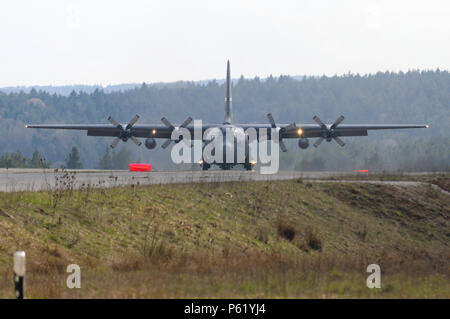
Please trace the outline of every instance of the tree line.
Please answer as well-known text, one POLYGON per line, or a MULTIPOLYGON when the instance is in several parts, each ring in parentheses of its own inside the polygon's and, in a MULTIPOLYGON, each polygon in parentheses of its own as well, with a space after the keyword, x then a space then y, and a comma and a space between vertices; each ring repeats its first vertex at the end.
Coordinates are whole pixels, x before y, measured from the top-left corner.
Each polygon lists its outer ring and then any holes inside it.
MULTIPOLYGON (((25 157, 20 150, 12 153, 7 152, 0 156, 0 168, 51 168, 52 163, 48 161, 36 150, 35 150, 30 158, 25 157)), ((108 147, 105 151, 104 155, 99 160, 95 168, 100 169, 127 169, 131 159, 130 153, 124 146, 117 152, 113 150, 113 151, 108 147)), ((80 153, 77 147, 73 146, 70 152, 64 160, 64 165, 59 166, 61 168, 78 169, 82 169, 83 165, 80 159, 80 153)))
POLYGON ((25 157, 20 151, 12 152, 13 153, 5 152, 0 158, 0 167, 5 168, 50 168, 51 162, 46 161, 43 157, 39 152, 40 151, 35 150, 30 158, 25 157))
MULTIPOLYGON (((324 143, 317 149, 299 150, 295 142, 289 143, 289 153, 282 155, 282 167, 293 169, 347 169, 366 164, 375 167, 420 170, 430 167, 449 167, 441 164, 450 162, 448 128, 450 121, 450 74, 446 70, 424 71, 413 70, 405 73, 381 72, 369 75, 348 74, 341 76, 305 77, 301 81, 287 76, 246 79, 242 77, 233 85, 233 114, 235 123, 267 123, 266 113, 271 112, 278 123, 314 123, 311 118, 317 114, 323 121, 332 122, 341 114, 346 117, 344 123, 423 123, 431 125, 431 129, 369 132, 369 137, 345 138, 346 145, 343 149, 333 143, 324 143)), ((126 124, 136 113, 142 117, 138 123, 159 123, 163 115, 173 123, 181 123, 188 115, 207 123, 222 123, 225 87, 219 80, 205 83, 183 82, 154 85, 145 84, 128 90, 107 93, 98 88, 90 93, 72 91, 70 95, 64 96, 33 89, 28 92, 0 93, 0 132, 6 137, 0 146, 0 153, 9 156, 18 152, 31 159, 33 150, 37 149, 55 167, 66 166, 66 157, 75 145, 79 151, 80 161, 85 168, 108 167, 123 167, 125 161, 120 149, 114 152, 116 160, 112 162, 113 151, 108 155, 105 149, 111 142, 111 138, 86 137, 86 132, 25 129, 23 124, 34 123, 106 123, 109 115, 126 124)), ((128 143, 121 146, 128 153, 131 161, 151 162, 156 169, 177 169, 170 161, 170 151, 159 148, 151 151, 128 143)), ((26 165, 18 156, 14 161, 26 165)))

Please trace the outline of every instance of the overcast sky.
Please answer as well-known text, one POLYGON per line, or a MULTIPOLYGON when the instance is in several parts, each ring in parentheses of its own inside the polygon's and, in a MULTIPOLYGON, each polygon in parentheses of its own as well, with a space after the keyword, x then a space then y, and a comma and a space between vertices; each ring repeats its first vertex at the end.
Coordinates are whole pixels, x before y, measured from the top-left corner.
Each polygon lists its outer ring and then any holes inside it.
POLYGON ((313 0, 309 1, 213 0, 140 1, 136 0, 38 0, 4 0, 0 9, 0 87, 20 85, 109 84, 224 78, 227 58, 231 60, 233 78, 275 75, 338 75, 349 72, 363 74, 389 70, 393 71, 413 69, 450 69, 450 1, 415 1, 313 0))

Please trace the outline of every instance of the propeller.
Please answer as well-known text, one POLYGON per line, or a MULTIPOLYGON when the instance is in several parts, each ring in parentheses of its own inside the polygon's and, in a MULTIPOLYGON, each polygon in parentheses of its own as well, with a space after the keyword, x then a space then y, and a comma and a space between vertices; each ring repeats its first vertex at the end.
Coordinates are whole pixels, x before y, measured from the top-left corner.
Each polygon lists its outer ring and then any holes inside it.
MULTIPOLYGON (((192 118, 190 117, 189 117, 184 121, 180 127, 176 127, 171 124, 170 121, 164 117, 160 120, 166 125, 166 127, 170 129, 171 131, 180 129, 181 128, 185 128, 192 122, 192 118)), ((173 141, 169 138, 162 144, 162 148, 164 149, 168 147, 171 143, 173 141)), ((182 135, 180 138, 174 141, 176 143, 180 142, 182 138, 182 135)))
POLYGON ((344 146, 345 144, 337 135, 335 131, 335 130, 340 123, 344 120, 344 116, 341 115, 328 129, 327 125, 322 122, 319 117, 315 116, 313 117, 314 121, 320 125, 322 129, 322 136, 314 143, 314 147, 318 147, 322 142, 325 138, 329 143, 333 138, 340 146, 344 146))
POLYGON ((113 125, 119 129, 119 136, 114 139, 110 146, 111 148, 115 148, 118 143, 119 143, 121 139, 124 143, 125 142, 129 139, 130 139, 139 147, 142 143, 135 137, 131 131, 131 129, 136 122, 138 121, 139 117, 140 116, 136 114, 130 121, 126 126, 123 125, 118 122, 113 118, 109 115, 108 121, 113 125))
POLYGON ((278 129, 280 134, 279 137, 279 144, 282 151, 286 153, 287 149, 283 141, 282 140, 282 133, 294 129, 296 129, 296 124, 294 123, 290 124, 287 126, 281 128, 277 126, 275 122, 271 113, 268 113, 267 116, 272 128, 278 129))

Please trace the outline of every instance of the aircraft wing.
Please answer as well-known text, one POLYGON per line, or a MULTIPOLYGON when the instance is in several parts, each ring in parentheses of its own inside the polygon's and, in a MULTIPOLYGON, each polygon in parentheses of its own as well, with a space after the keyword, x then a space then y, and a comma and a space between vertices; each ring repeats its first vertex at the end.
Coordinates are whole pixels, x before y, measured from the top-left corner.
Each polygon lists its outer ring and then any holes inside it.
MULTIPOLYGON (((120 135, 121 131, 119 127, 109 124, 30 124, 25 126, 28 128, 53 129, 72 130, 76 130, 87 131, 87 136, 107 136, 116 137, 120 135)), ((158 138, 169 138, 173 130, 161 124, 143 124, 141 125, 134 125, 130 130, 133 134, 133 136, 140 138, 145 138, 149 137, 158 138)), ((122 126, 125 127, 126 123, 122 126)))
MULTIPOLYGON (((24 127, 29 128, 50 129, 73 130, 87 131, 87 136, 104 136, 117 137, 121 134, 122 130, 120 127, 109 124, 29 124, 24 127)), ((155 138, 170 138, 173 128, 162 124, 142 124, 140 125, 136 124, 129 129, 132 135, 138 138, 146 138, 150 137, 155 138)), ((222 126, 220 124, 210 124, 201 126, 203 132, 209 128, 222 126)), ((193 134, 194 130, 193 124, 185 127, 193 134)), ((120 124, 125 129, 127 124, 120 124)))
MULTIPOLYGON (((75 130, 87 131, 87 136, 110 136, 114 137, 120 134, 121 129, 110 124, 30 124, 25 126, 28 128, 52 129, 75 130)), ((430 126, 423 124, 342 124, 334 129, 334 133, 338 136, 367 136, 369 130, 403 129, 422 128, 427 128, 430 126)), ((172 129, 160 124, 144 124, 140 125, 134 125, 131 129, 135 137, 142 138, 152 137, 155 138, 170 138, 172 129)), ((281 133, 282 138, 299 138, 298 130, 301 129, 301 137, 313 138, 323 136, 324 128, 314 124, 296 124, 295 126, 281 133)), ((272 127, 267 124, 237 124, 236 126, 241 127, 245 129, 252 128, 258 129, 263 128, 269 129, 272 127)), ((221 124, 210 124, 202 127, 203 131, 211 127, 217 127, 221 124)), ((279 127, 282 129, 291 125, 282 123, 279 127)), ((192 133, 194 128, 193 125, 187 127, 192 133)))
POLYGON ((339 138, 341 136, 368 136, 368 130, 402 129, 421 128, 427 128, 430 126, 423 124, 341 124, 345 117, 341 115, 333 124, 325 124, 316 116, 312 117, 317 124, 283 124, 277 125, 271 113, 267 114, 267 115, 270 124, 249 124, 237 125, 245 129, 252 128, 257 130, 263 128, 278 128, 279 130, 280 138, 298 138, 302 137, 307 138, 323 138, 327 139, 336 138, 336 139, 340 145, 339 138))
MULTIPOLYGON (((280 142, 283 151, 287 150, 281 140, 285 138, 318 138, 314 145, 317 147, 325 139, 329 141, 333 139, 341 146, 345 144, 339 137, 354 136, 367 136, 369 130, 401 129, 424 128, 430 127, 424 124, 341 124, 344 118, 342 115, 333 124, 325 124, 316 116, 313 118, 317 124, 285 124, 277 125, 273 119, 272 114, 267 114, 270 124, 237 124, 236 126, 246 130, 250 128, 255 129, 259 140, 260 136, 260 129, 266 129, 266 134, 269 134, 271 128, 279 128, 280 142)), ((126 141, 130 139, 139 146, 142 143, 136 138, 164 138, 167 140, 161 147, 166 148, 170 143, 171 134, 175 127, 165 118, 161 118, 164 125, 160 124, 135 124, 139 118, 138 114, 127 124, 121 124, 112 118, 108 119, 112 124, 34 124, 26 125, 27 128, 56 129, 73 130, 82 130, 87 131, 87 136, 105 136, 116 137, 110 147, 115 147, 120 140, 126 141)), ((194 125, 189 125, 193 119, 189 117, 179 126, 188 129, 191 133, 191 137, 195 139, 194 129, 194 125)), ((223 127, 223 124, 209 124, 207 125, 202 125, 202 137, 205 130, 215 127, 223 127)))
MULTIPOLYGON (((286 124, 276 125, 270 113, 267 115, 271 124, 237 125, 245 128, 243 129, 253 128, 257 130, 261 128, 278 128, 280 136, 280 147, 284 153, 287 151, 286 147, 282 141, 282 139, 289 138, 317 138, 313 146, 317 147, 325 140, 329 141, 334 140, 341 146, 345 145, 344 141, 339 137, 356 136, 367 136, 369 130, 403 129, 422 128, 428 128, 430 125, 422 124, 346 124, 340 125, 344 118, 342 115, 332 124, 324 124, 317 116, 313 117, 317 124, 286 124)), ((306 139, 305 149, 308 145, 308 143, 306 139)), ((270 133, 268 129, 266 133, 270 133)))
MULTIPOLYGON (((334 135, 339 136, 367 136, 369 130, 380 130, 403 129, 424 128, 428 128, 430 125, 420 124, 351 124, 343 124, 333 129, 334 135)), ((320 137, 324 136, 327 132, 327 130, 320 126, 312 124, 297 124, 295 129, 287 131, 281 135, 284 138, 299 138, 298 130, 301 129, 301 137, 310 138, 320 137)), ((330 125, 326 128, 329 129, 330 125)))

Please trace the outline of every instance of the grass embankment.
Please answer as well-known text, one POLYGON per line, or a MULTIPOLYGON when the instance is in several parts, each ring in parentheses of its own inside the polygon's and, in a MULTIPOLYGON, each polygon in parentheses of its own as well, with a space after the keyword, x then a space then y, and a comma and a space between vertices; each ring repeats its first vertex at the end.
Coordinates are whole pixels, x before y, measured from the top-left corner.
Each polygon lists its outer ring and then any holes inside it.
POLYGON ((438 186, 445 191, 450 192, 450 174, 446 173, 428 174, 421 175, 412 173, 412 174, 405 173, 405 174, 397 173, 399 174, 386 174, 374 173, 367 174, 363 173, 354 174, 344 175, 340 177, 330 177, 326 179, 331 180, 366 180, 389 181, 412 181, 432 184, 438 186))
POLYGON ((13 299, 11 262, 14 250, 25 250, 27 254, 27 296, 31 298, 154 297, 378 297, 450 297, 449 263, 450 251, 450 197, 428 186, 402 188, 386 185, 324 183, 312 184, 292 180, 275 182, 221 183, 139 186, 103 189, 58 190, 54 192, 34 192, 0 193, 0 297, 13 299), (66 289, 66 266, 72 263, 81 265, 82 289, 66 289), (373 263, 381 265, 382 289, 366 288, 366 267, 373 263))

